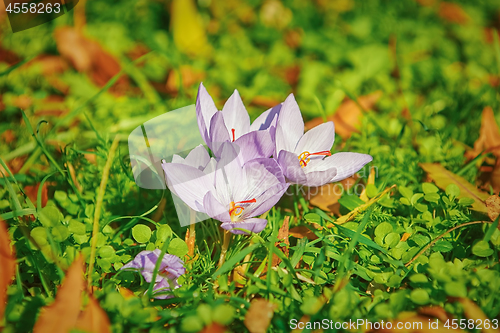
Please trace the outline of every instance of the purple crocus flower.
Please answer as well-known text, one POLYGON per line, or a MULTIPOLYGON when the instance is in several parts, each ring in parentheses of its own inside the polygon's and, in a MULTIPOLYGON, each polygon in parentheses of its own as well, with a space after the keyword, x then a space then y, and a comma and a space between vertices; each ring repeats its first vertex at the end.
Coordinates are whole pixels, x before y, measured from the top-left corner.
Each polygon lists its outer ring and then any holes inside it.
POLYGON ((304 124, 300 110, 294 97, 291 93, 282 105, 277 122, 275 139, 276 149, 274 156, 281 167, 288 182, 310 186, 320 186, 330 182, 340 181, 352 175, 373 159, 370 155, 350 152, 342 152, 331 155, 330 150, 333 144, 335 135, 333 122, 324 123, 315 127, 304 134, 304 124))
POLYGON ((271 156, 274 150, 274 131, 276 120, 276 111, 269 110, 255 122, 251 126, 249 116, 237 90, 232 94, 223 107, 222 111, 218 111, 213 100, 206 90, 202 83, 200 83, 196 105, 197 118, 199 128, 202 138, 215 155, 216 157, 220 157, 220 149, 224 142, 234 142, 242 149, 242 157, 245 162, 256 158, 266 158, 271 156))
POLYGON ((263 230, 268 222, 264 219, 256 218, 270 209, 277 203, 288 187, 277 163, 274 159, 266 158, 260 158, 249 161, 245 161, 242 155, 242 149, 238 150, 236 143, 226 142, 221 145, 221 156, 216 163, 209 162, 203 170, 190 165, 179 163, 164 163, 163 166, 170 188, 189 206, 194 210, 208 214, 209 216, 222 222, 221 227, 235 234, 248 234, 244 230, 258 233, 263 230))
MULTIPOLYGON (((156 277, 154 289, 155 293, 154 298, 161 299, 172 298, 172 295, 164 294, 164 292, 179 288, 180 286, 177 281, 178 278, 185 273, 184 262, 177 256, 169 254, 164 254, 156 277)), ((121 269, 131 269, 139 271, 149 284, 152 280, 156 263, 162 251, 156 248, 154 251, 142 251, 133 260, 122 267, 121 269)))

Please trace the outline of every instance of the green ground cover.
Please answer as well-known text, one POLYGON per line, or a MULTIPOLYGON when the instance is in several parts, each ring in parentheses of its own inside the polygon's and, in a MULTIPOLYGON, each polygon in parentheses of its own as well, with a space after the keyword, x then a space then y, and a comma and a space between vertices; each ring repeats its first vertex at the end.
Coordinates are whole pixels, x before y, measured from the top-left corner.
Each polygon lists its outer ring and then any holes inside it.
MULTIPOLYGON (((91 1, 81 1, 74 10, 44 25, 12 34, 6 15, 0 17, 0 171, 0 217, 4 221, 16 257, 14 275, 0 274, 8 286, 4 318, 0 322, 3 332, 32 332, 41 309, 54 301, 72 263, 80 254, 84 257, 85 283, 89 285, 80 306, 87 304, 91 292, 108 317, 112 332, 233 332, 290 332, 292 320, 317 321, 327 319, 341 322, 360 319, 376 322, 407 319, 414 322, 448 318, 482 320, 500 317, 500 232, 485 199, 500 192, 498 142, 475 147, 482 132, 483 109, 490 106, 495 120, 500 124, 500 46, 496 29, 500 29, 500 5, 494 0, 474 2, 404 1, 233 1, 199 0, 193 8, 188 1, 91 1), (336 199, 326 194, 315 198, 329 201, 333 206, 317 204, 302 190, 285 197, 267 215, 268 227, 257 235, 232 237, 224 265, 218 267, 223 235, 215 219, 195 224, 189 239, 188 227, 180 227, 169 191, 140 189, 135 183, 128 156, 127 137, 134 128, 154 117, 195 102, 198 85, 202 80, 220 109, 233 90, 237 88, 252 118, 294 93, 305 120, 321 121, 326 118, 347 122, 346 133, 337 134, 333 150, 371 154, 374 160, 358 173, 353 186, 336 199), (173 297, 162 301, 148 297, 149 284, 138 273, 119 270, 141 251, 156 249, 180 256, 187 264, 173 297), (377 91, 380 96, 361 111, 356 102, 377 91), (372 166, 376 172, 373 180, 368 178, 372 166), (435 163, 446 169, 436 171, 435 163)), ((0 250, 10 249, 5 239, 0 250)))

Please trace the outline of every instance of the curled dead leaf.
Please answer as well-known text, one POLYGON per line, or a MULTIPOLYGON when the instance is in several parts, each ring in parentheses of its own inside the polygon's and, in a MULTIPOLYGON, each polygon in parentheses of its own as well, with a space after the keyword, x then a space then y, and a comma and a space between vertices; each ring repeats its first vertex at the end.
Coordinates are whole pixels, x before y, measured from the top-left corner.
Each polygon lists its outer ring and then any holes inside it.
POLYGON ((80 312, 82 297, 82 293, 84 289, 83 266, 83 259, 80 255, 72 264, 68 270, 65 278, 56 295, 55 301, 50 305, 43 308, 33 330, 34 333, 67 333, 76 325, 80 312))
POLYGON ((489 219, 490 217, 491 221, 495 221, 500 214, 500 197, 496 195, 491 195, 485 202, 487 208, 489 219))
MULTIPOLYGON (((372 109, 375 104, 382 95, 382 91, 377 91, 368 95, 359 97, 358 99, 358 103, 350 99, 345 100, 333 115, 327 117, 327 121, 333 121, 335 125, 335 132, 343 138, 346 139, 350 137, 354 132, 359 132, 358 128, 361 124, 361 120, 363 116, 363 111, 372 109)), ((310 129, 324 122, 323 117, 319 117, 305 123, 305 128, 310 129)))
MULTIPOLYGON (((109 53, 104 50, 98 42, 89 39, 83 35, 80 31, 72 27, 59 27, 55 30, 54 35, 59 53, 65 58, 69 60, 78 71, 87 73, 90 77, 98 86, 102 87, 114 76, 120 72, 121 67, 117 60, 109 53)), ((127 77, 121 76, 113 87, 113 91, 116 92, 129 88, 127 77)))
MULTIPOLYGON (((288 257, 289 251, 288 245, 289 246, 290 245, 289 238, 289 224, 290 216, 286 216, 284 219, 283 224, 280 228, 278 232, 278 242, 275 243, 275 245, 279 250, 283 252, 286 257, 288 257), (281 246, 281 243, 285 243, 285 246, 281 246)), ((275 254, 273 254, 272 264, 272 268, 278 265, 281 261, 281 259, 275 254)))
POLYGON ((318 238, 318 236, 308 228, 305 226, 299 226, 297 227, 291 228, 289 231, 290 236, 292 236, 299 239, 305 237, 310 240, 314 240, 318 238))
POLYGON ((75 326, 78 330, 85 331, 91 333, 107 333, 111 332, 109 319, 106 313, 100 306, 97 300, 90 294, 88 304, 84 311, 80 313, 75 326))
MULTIPOLYGON (((462 306, 464 311, 464 315, 469 319, 473 319, 475 323, 476 322, 480 322, 484 323, 488 319, 489 319, 478 305, 470 299, 462 297, 457 298, 451 298, 451 299, 459 302, 462 306)), ((483 333, 499 333, 500 331, 499 329, 494 329, 491 325, 488 329, 483 325, 482 330, 483 333)))
POLYGON ((340 215, 338 201, 344 192, 346 190, 350 189, 355 183, 358 177, 356 173, 353 176, 336 183, 331 183, 324 185, 320 187, 312 187, 308 189, 307 197, 310 201, 310 204, 319 208, 325 211, 330 211, 336 214, 336 215, 340 215))
POLYGON ((435 182, 437 186, 444 190, 450 184, 456 184, 460 189, 460 194, 458 198, 468 197, 474 199, 475 201, 472 206, 472 209, 485 213, 487 213, 487 209, 484 201, 490 196, 488 194, 480 190, 463 178, 455 174, 444 168, 441 164, 425 163, 420 163, 420 166, 427 172, 429 177, 435 182))
POLYGON ((440 2, 438 13, 441 18, 449 22, 463 25, 469 22, 470 19, 466 12, 459 5, 455 3, 445 2, 440 2))
POLYGON ((248 311, 245 316, 244 324, 251 333, 265 333, 270 324, 272 318, 274 314, 274 311, 278 306, 264 299, 254 299, 251 303, 248 311))
POLYGON ((497 158, 500 158, 500 130, 496 122, 495 118, 494 113, 491 107, 488 106, 484 108, 482 113, 480 133, 479 137, 474 144, 474 149, 466 152, 466 157, 471 159, 478 155, 484 151, 493 153, 497 158))
POLYGON ((14 250, 11 244, 10 236, 9 236, 6 225, 4 221, 0 219, 0 286, 0 321, 1 323, 4 314, 7 297, 7 288, 10 283, 15 275, 16 260, 14 250))

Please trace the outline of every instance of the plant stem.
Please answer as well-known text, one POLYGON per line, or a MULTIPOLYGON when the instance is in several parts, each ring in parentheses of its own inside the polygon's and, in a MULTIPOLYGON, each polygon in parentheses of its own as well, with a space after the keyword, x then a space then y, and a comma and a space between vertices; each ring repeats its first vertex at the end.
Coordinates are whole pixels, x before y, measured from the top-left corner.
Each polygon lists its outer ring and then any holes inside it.
POLYGON ((88 285, 89 292, 92 293, 92 276, 94 265, 95 258, 96 254, 97 240, 99 231, 99 223, 101 208, 103 201, 108 178, 109 178, 109 173, 120 139, 120 135, 116 135, 109 151, 107 160, 103 170, 102 178, 98 194, 96 201, 93 223, 93 228, 91 244, 91 249, 89 265, 87 273, 88 285))
POLYGON ((225 230, 224 231, 223 242, 221 250, 220 259, 219 258, 218 268, 219 268, 224 264, 226 255, 228 249, 232 234, 229 231, 225 230))

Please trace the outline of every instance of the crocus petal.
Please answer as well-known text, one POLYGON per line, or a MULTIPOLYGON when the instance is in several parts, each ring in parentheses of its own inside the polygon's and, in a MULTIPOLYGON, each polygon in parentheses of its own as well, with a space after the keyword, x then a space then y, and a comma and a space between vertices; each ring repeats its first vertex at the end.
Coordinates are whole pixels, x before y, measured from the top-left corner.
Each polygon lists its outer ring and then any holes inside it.
POLYGON ((283 150, 279 152, 278 159, 278 163, 283 171, 284 174, 287 181, 288 182, 296 184, 305 184, 307 180, 304 170, 301 168, 299 160, 297 155, 293 153, 288 151, 283 150))
POLYGON ((203 202, 204 207, 207 214, 211 217, 217 220, 224 222, 231 222, 230 214, 229 213, 228 208, 223 205, 213 196, 211 192, 208 192, 205 196, 203 202))
POLYGON ((331 179, 331 182, 339 181, 351 176, 352 175, 357 172, 365 165, 373 160, 372 156, 365 154, 350 152, 340 152, 333 155, 324 159, 333 165, 335 165, 337 172, 336 176, 331 179))
POLYGON ((156 299, 166 299, 173 298, 174 296, 171 291, 172 289, 176 289, 180 287, 180 286, 176 280, 173 280, 163 279, 159 282, 157 282, 153 288, 153 297, 156 299))
POLYGON ((222 113, 224 117, 224 122, 226 126, 227 130, 232 141, 232 129, 234 129, 235 139, 238 138, 249 131, 250 125, 250 118, 248 113, 245 108, 240 96, 236 89, 227 101, 222 109, 222 113))
MULTIPOLYGON (((171 254, 164 254, 162 261, 160 265, 159 270, 162 276, 165 276, 170 279, 175 279, 184 274, 186 270, 185 269, 183 260, 176 256, 171 254)), ((158 259, 161 254, 161 250, 156 248, 153 252, 158 259)))
MULTIPOLYGON (((319 125, 306 132, 299 141, 296 146, 294 152, 298 154, 306 151, 311 153, 325 151, 330 151, 334 141, 335 135, 333 122, 330 121, 319 125)), ((322 158, 325 156, 318 156, 315 158, 322 158)), ((314 156, 310 156, 311 159, 316 157, 314 156)))
POLYGON ((242 187, 241 184, 245 184, 244 177, 244 173, 239 155, 239 147, 235 144, 231 142, 226 142, 222 144, 221 151, 221 157, 217 163, 215 177, 215 183, 217 199, 222 203, 228 204, 235 199, 233 197, 238 189, 242 187))
POLYGON ((336 168, 332 168, 322 171, 317 171, 307 172, 305 173, 306 177, 306 182, 302 183, 302 185, 313 187, 321 186, 331 182, 332 177, 335 177, 336 173, 336 168))
POLYGON ((274 143, 271 138, 271 134, 267 131, 255 131, 244 134, 233 143, 238 146, 241 153, 241 163, 243 164, 251 160, 258 158, 267 158, 271 156, 274 150, 274 143))
POLYGON ((217 112, 212 118, 210 122, 209 137, 210 135, 210 142, 209 146, 213 153, 218 157, 220 156, 220 149, 223 143, 227 141, 231 141, 224 122, 224 118, 222 112, 217 112))
POLYGON ((198 211, 199 208, 195 201, 202 202, 204 195, 209 191, 214 189, 213 183, 211 181, 211 177, 206 175, 198 169, 192 166, 174 163, 163 163, 162 166, 165 172, 168 188, 180 198, 191 208, 198 211))
MULTIPOLYGON (((143 275, 144 279, 148 282, 152 281, 153 272, 158 258, 158 255, 151 251, 141 251, 134 259, 134 260, 123 266, 121 269, 132 269, 137 270, 143 275)), ((157 277, 156 281, 160 281, 162 277, 158 276, 157 277)))
POLYGON ((194 148, 186 157, 183 164, 189 165, 194 167, 200 170, 203 170, 209 162, 210 161, 210 157, 207 151, 204 146, 200 144, 200 145, 194 148))
POLYGON ((197 120, 200 132, 202 137, 206 144, 210 146, 209 142, 210 142, 208 131, 210 127, 210 121, 214 114, 218 111, 213 100, 201 82, 197 94, 196 108, 197 120))
POLYGON ((291 152, 295 151, 296 145, 304 133, 304 124, 299 107, 292 93, 290 94, 284 102, 281 108, 277 123, 276 132, 276 153, 278 153, 282 150, 286 150, 291 152))
POLYGON ((269 129, 272 126, 276 127, 276 124, 278 116, 283 104, 281 103, 272 108, 267 110, 254 120, 250 127, 250 131, 265 130, 269 129))
POLYGON ((229 231, 234 234, 248 235, 249 233, 241 230, 237 230, 233 228, 240 228, 252 232, 256 233, 260 232, 264 229, 267 224, 267 220, 265 219, 254 218, 250 218, 240 222, 230 222, 222 223, 221 226, 224 229, 229 231))

